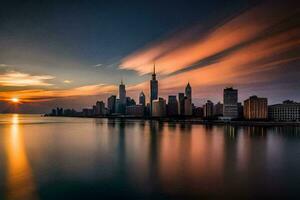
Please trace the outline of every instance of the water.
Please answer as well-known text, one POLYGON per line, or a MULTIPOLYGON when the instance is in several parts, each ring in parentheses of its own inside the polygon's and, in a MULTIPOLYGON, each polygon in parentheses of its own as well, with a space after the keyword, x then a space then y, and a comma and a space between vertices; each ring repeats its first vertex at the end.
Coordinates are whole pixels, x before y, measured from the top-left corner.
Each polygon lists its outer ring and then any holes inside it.
POLYGON ((212 126, 153 122, 138 120, 129 120, 125 121, 100 119, 64 118, 47 118, 36 115, 0 115, 0 199, 101 199, 124 198, 131 199, 210 199, 215 198, 230 199, 237 198, 256 199, 260 197, 287 198, 300 196, 300 127, 277 127, 271 128, 251 127, 212 126))

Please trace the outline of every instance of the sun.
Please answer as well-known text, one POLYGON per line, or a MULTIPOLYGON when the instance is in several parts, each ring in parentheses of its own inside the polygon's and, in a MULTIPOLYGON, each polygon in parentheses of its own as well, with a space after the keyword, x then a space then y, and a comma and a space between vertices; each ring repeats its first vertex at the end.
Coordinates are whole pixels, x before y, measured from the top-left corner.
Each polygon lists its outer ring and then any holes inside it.
POLYGON ((16 98, 12 98, 11 101, 11 102, 15 103, 19 103, 19 99, 15 97, 16 98))

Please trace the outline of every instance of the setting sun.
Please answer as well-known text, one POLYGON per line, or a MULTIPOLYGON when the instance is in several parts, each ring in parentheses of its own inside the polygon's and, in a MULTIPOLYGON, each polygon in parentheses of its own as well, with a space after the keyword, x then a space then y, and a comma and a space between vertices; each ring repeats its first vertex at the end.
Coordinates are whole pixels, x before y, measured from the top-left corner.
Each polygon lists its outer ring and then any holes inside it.
POLYGON ((19 101, 19 99, 17 98, 13 98, 10 100, 14 103, 18 103, 19 101))

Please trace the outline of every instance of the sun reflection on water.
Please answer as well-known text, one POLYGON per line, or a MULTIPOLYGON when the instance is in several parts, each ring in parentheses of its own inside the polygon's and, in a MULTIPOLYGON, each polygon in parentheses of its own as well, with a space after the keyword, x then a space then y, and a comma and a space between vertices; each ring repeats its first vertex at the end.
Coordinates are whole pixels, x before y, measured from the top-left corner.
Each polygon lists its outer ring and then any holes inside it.
POLYGON ((6 145, 7 157, 8 162, 7 163, 7 199, 9 200, 14 199, 12 200, 25 199, 38 199, 35 190, 35 183, 33 177, 32 171, 26 153, 22 129, 19 125, 19 115, 17 114, 12 115, 10 128, 9 128, 7 133, 5 134, 7 138, 6 141, 7 141, 6 145))

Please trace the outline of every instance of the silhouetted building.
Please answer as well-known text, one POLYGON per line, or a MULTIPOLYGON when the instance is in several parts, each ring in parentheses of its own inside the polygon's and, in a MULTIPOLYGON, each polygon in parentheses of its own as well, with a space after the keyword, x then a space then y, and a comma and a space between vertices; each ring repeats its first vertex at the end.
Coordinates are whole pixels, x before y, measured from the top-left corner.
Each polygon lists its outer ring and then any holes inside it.
POLYGON ((185 93, 186 97, 192 101, 192 89, 189 83, 189 81, 185 89, 185 93))
POLYGON ((287 100, 280 104, 272 105, 268 107, 269 118, 272 120, 277 121, 300 121, 300 103, 297 103, 293 101, 287 100))
POLYGON ((135 100, 130 97, 126 97, 126 106, 129 106, 136 105, 136 104, 135 100))
POLYGON ((126 115, 137 117, 143 117, 144 115, 144 106, 139 104, 140 105, 135 105, 127 106, 126 109, 126 115))
POLYGON ((99 115, 105 115, 106 114, 105 103, 102 101, 97 101, 96 104, 96 113, 94 114, 99 115))
POLYGON ((108 113, 111 114, 116 112, 116 97, 115 95, 111 95, 107 100, 107 103, 108 113))
POLYGON ((243 106, 241 102, 238 102, 238 118, 241 118, 239 119, 243 118, 244 114, 243 115, 244 111, 243 106))
POLYGON ((204 117, 207 118, 212 118, 214 115, 213 110, 214 112, 214 105, 212 101, 208 100, 203 107, 204 117))
POLYGON ((156 80, 155 65, 154 63, 154 66, 153 70, 152 79, 150 81, 150 99, 151 113, 153 109, 152 110, 152 105, 154 100, 157 100, 158 96, 158 81, 156 80))
POLYGON ((191 116, 192 114, 192 106, 191 99, 187 97, 185 97, 184 100, 184 115, 187 116, 191 116))
POLYGON ((167 112, 168 116, 177 116, 178 114, 178 102, 176 96, 177 95, 172 95, 168 96, 168 101, 167 112))
POLYGON ((192 114, 192 89, 189 83, 188 83, 185 89, 184 107, 184 115, 187 116, 191 116, 192 114))
POLYGON ((125 84, 124 86, 123 81, 121 81, 121 84, 119 86, 119 101, 120 99, 119 106, 119 113, 123 113, 123 114, 125 113, 126 103, 127 103, 126 100, 126 93, 125 84))
POLYGON ((57 114, 56 109, 52 109, 51 115, 54 116, 58 115, 57 114))
POLYGON ((183 116, 185 112, 184 107, 184 93, 178 93, 178 107, 179 105, 178 111, 180 116, 183 116))
POLYGON ((231 88, 226 88, 224 89, 223 98, 223 116, 227 118, 232 118, 230 119, 238 118, 238 90, 231 88))
POLYGON ((121 105, 120 101, 121 100, 117 98, 116 100, 115 107, 115 113, 116 113, 120 114, 123 106, 121 105))
POLYGON ((146 98, 144 93, 142 92, 144 91, 142 91, 139 96, 139 104, 145 106, 146 104, 146 98))
POLYGON ((93 116, 93 109, 89 108, 85 108, 82 110, 83 116, 90 117, 88 116, 93 116))
POLYGON ((251 96, 250 98, 244 101, 244 109, 243 115, 244 113, 244 118, 248 120, 259 119, 267 119, 268 115, 268 103, 267 98, 259 98, 256 96, 251 96))
POLYGON ((219 102, 218 103, 214 105, 214 115, 218 117, 219 116, 223 116, 223 104, 219 102))
POLYGON ((204 115, 203 107, 196 107, 194 110, 194 111, 193 115, 197 117, 201 117, 201 119, 204 115))
POLYGON ((164 98, 160 98, 157 100, 153 100, 152 109, 152 116, 155 117, 165 117, 166 115, 166 100, 162 99, 164 98))
POLYGON ((63 108, 61 108, 57 107, 56 110, 56 115, 59 116, 63 116, 63 108))

